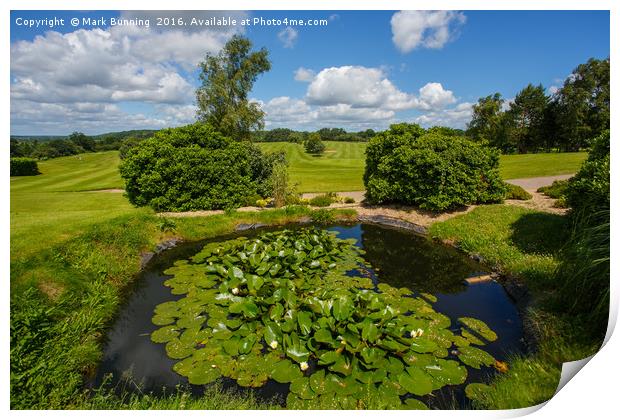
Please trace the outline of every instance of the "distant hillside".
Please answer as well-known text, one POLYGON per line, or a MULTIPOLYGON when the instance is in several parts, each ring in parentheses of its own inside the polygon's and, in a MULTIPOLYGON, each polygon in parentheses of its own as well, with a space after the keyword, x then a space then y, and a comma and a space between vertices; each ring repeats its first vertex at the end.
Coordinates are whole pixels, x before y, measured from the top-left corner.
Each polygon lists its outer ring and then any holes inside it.
MULTIPOLYGON (((149 137, 159 130, 144 129, 146 130, 131 130, 115 132, 111 132, 95 135, 87 136, 96 141, 105 140, 122 140, 130 137, 137 138, 144 138, 149 137)), ((66 140, 70 135, 62 136, 29 135, 19 136, 12 135, 11 139, 22 141, 32 141, 47 142, 57 140, 66 140)))

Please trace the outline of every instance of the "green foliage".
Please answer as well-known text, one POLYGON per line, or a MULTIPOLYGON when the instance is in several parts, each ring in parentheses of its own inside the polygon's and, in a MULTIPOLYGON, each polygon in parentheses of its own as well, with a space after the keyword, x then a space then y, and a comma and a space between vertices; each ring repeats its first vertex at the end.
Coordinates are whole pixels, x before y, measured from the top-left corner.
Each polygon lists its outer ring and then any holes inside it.
POLYGON ((309 204, 312 206, 319 207, 328 207, 333 203, 335 198, 335 194, 333 193, 327 193, 325 194, 317 195, 309 200, 309 204))
POLYGON ((577 150, 582 147, 588 146, 589 140, 598 136, 610 127, 610 58, 600 60, 592 58, 586 63, 580 64, 566 80, 563 85, 556 94, 555 101, 557 105, 556 115, 558 132, 557 136, 560 143, 565 150, 577 150))
POLYGON ((532 195, 521 187, 510 183, 505 183, 506 189, 505 199, 524 200, 530 200, 532 197, 532 195))
POLYGON ((325 144, 321 140, 320 135, 314 133, 309 136, 304 145, 306 152, 313 155, 319 155, 323 153, 325 149, 325 144))
POLYGON ((463 137, 451 137, 435 132, 424 134, 424 130, 416 125, 398 124, 371 140, 367 148, 366 169, 364 176, 367 200, 372 203, 400 203, 418 206, 423 209, 443 211, 467 204, 498 202, 504 198, 505 188, 498 171, 499 155, 497 151, 475 143, 463 137))
POLYGON ((563 263, 558 269, 556 275, 560 288, 558 299, 561 304, 566 305, 565 310, 572 314, 586 314, 592 326, 591 334, 603 336, 608 324, 610 277, 610 176, 609 131, 606 131, 594 141, 592 150, 578 173, 569 180, 566 190, 567 201, 572 209, 571 215, 572 229, 571 237, 563 251, 563 263))
POLYGON ((36 160, 28 158, 16 157, 18 158, 10 158, 10 176, 31 176, 40 174, 39 168, 36 160))
POLYGON ((558 199, 565 196, 568 185, 569 180, 555 180, 551 185, 538 188, 537 192, 543 193, 544 194, 551 198, 558 199))
POLYGON ((546 119, 547 115, 546 111, 550 100, 545 93, 545 90, 542 85, 535 86, 529 84, 517 94, 509 109, 505 114, 506 124, 507 128, 508 143, 514 146, 520 154, 529 151, 536 150, 543 147, 547 138, 547 129, 548 123, 546 119))
MULTIPOLYGON (((261 387, 270 379, 291 384, 287 402, 289 408, 327 407, 336 402, 341 408, 356 407, 364 401, 368 393, 424 396, 445 386, 465 383, 468 370, 457 361, 446 359, 449 349, 458 344, 461 362, 475 369, 493 364, 496 360, 482 349, 471 346, 469 340, 450 331, 451 319, 435 311, 428 302, 405 288, 397 289, 381 282, 376 288, 369 277, 346 275, 364 262, 359 249, 351 244, 355 240, 341 240, 329 232, 315 229, 266 233, 255 239, 240 238, 209 244, 188 260, 179 261, 164 273, 174 276, 165 282, 175 295, 185 295, 181 299, 162 303, 156 307, 153 323, 161 327, 152 333, 151 340, 165 344, 169 357, 180 360, 174 366, 175 372, 187 377, 191 384, 202 385, 216 381, 222 376, 234 379, 242 387, 261 387)), ((492 342, 498 338, 481 320, 461 318, 462 326, 492 342)), ((391 398, 387 404, 390 408, 401 408, 401 398, 391 398)))
POLYGON ((258 148, 247 142, 236 142, 220 134, 207 124, 198 124, 163 130, 129 150, 126 157, 119 166, 120 172, 126 183, 126 193, 131 203, 140 206, 149 206, 159 211, 183 211, 207 209, 222 209, 243 206, 248 198, 265 191, 268 187, 267 181, 271 174, 273 159, 264 155, 258 148))
POLYGON ((274 202, 274 206, 277 208, 284 206, 286 203, 287 194, 289 189, 288 180, 288 169, 285 163, 276 163, 273 168, 270 180, 274 202))
POLYGON ((355 203, 357 201, 354 198, 350 197, 346 196, 348 197, 344 197, 344 203, 349 204, 355 203))
POLYGON ((252 44, 249 39, 239 35, 234 35, 225 45, 217 55, 207 54, 204 61, 200 65, 201 72, 199 76, 202 84, 196 91, 199 119, 210 124, 218 131, 236 140, 249 140, 251 130, 263 128, 264 113, 258 104, 249 100, 248 96, 258 76, 271 69, 271 64, 268 58, 268 51, 264 48, 259 51, 251 52, 252 44))
POLYGON ((474 105, 472 118, 468 126, 467 134, 475 140, 481 142, 486 142, 506 153, 517 152, 522 153, 546 150, 577 151, 588 146, 591 139, 610 127, 610 63, 609 58, 601 60, 591 58, 587 63, 579 65, 552 96, 547 96, 542 85, 535 86, 530 84, 519 92, 509 106, 507 110, 503 110, 504 101, 499 93, 482 98, 474 105))
POLYGON ((574 177, 570 179, 566 191, 566 195, 569 206, 573 209, 575 213, 584 214, 590 214, 609 209, 610 205, 610 134, 608 129, 600 136, 593 141, 593 147, 591 152, 579 171, 574 177))

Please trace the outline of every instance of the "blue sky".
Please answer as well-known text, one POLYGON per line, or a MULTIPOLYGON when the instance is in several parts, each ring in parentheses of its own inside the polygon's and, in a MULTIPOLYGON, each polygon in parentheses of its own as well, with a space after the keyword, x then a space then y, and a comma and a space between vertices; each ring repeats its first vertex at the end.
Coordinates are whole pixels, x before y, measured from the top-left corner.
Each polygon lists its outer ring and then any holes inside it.
POLYGON ((119 130, 173 126, 193 122, 195 111, 193 92, 198 83, 196 66, 205 53, 215 53, 236 32, 250 37, 256 48, 268 48, 273 70, 259 77, 251 96, 265 110, 267 128, 282 126, 304 130, 336 125, 350 130, 381 129, 396 121, 410 121, 426 125, 464 127, 471 115, 471 106, 480 97, 499 91, 508 101, 528 83, 541 83, 551 91, 562 84, 573 68, 591 58, 609 57, 609 12, 578 11, 482 11, 398 12, 394 11, 226 12, 15 12, 11 12, 11 134, 66 134, 76 130, 92 134, 119 130), (293 25, 161 28, 154 25, 157 17, 182 18, 187 24, 191 18, 232 17, 238 19, 326 19, 327 26, 297 26, 293 25), (110 26, 110 18, 149 19, 151 26, 110 26), (107 22, 97 27, 71 26, 70 18, 101 17, 107 22), (23 20, 64 19, 64 26, 24 27, 23 20))

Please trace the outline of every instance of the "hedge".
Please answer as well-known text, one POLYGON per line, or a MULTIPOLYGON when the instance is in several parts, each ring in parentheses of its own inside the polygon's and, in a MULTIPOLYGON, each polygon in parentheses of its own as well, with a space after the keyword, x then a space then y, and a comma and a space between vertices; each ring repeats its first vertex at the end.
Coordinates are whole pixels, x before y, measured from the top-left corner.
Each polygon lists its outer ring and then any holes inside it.
POLYGON ((31 176, 40 174, 38 167, 37 160, 28 158, 20 158, 10 158, 10 176, 31 176))
POLYGON ((417 206, 421 208, 436 211, 450 210, 464 205, 480 203, 501 202, 506 192, 506 188, 499 174, 499 154, 497 150, 473 142, 464 137, 452 135, 436 131, 427 132, 416 124, 397 124, 370 140, 366 153, 366 167, 364 178, 367 201, 374 204, 385 203, 398 203, 417 206))

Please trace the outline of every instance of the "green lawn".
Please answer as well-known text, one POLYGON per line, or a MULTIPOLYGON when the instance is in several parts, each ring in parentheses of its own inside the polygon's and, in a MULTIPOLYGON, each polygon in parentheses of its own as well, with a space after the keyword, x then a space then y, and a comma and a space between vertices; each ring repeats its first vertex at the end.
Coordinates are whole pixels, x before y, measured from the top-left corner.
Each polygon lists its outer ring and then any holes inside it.
POLYGON ((529 178, 567 174, 572 174, 576 173, 587 156, 587 152, 576 152, 572 153, 545 153, 514 155, 502 155, 500 159, 500 171, 503 178, 506 179, 529 178))
POLYGON ((96 221, 104 221, 125 214, 138 211, 119 193, 93 192, 88 191, 111 188, 122 188, 123 184, 118 171, 118 151, 95 153, 60 158, 39 162, 40 175, 27 177, 11 177, 10 219, 11 233, 11 259, 22 258, 51 246, 78 233, 96 221))
MULTIPOLYGON (((364 190, 362 178, 364 170, 365 149, 366 143, 326 142, 326 151, 323 155, 318 157, 306 154, 302 145, 282 142, 274 143, 258 143, 265 152, 284 151, 288 157, 290 178, 293 183, 298 183, 298 192, 359 191, 364 190)), ((503 179, 526 178, 576 173, 587 154, 584 151, 576 153, 545 153, 521 155, 503 155, 500 159, 500 169, 503 179)))
POLYGON ((285 151, 289 164, 289 175, 292 183, 297 183, 298 192, 359 191, 364 189, 362 178, 364 170, 366 143, 336 142, 325 141, 326 150, 320 158, 306 154, 302 145, 282 142, 272 143, 259 143, 260 147, 265 151, 271 152, 276 151, 285 151))

